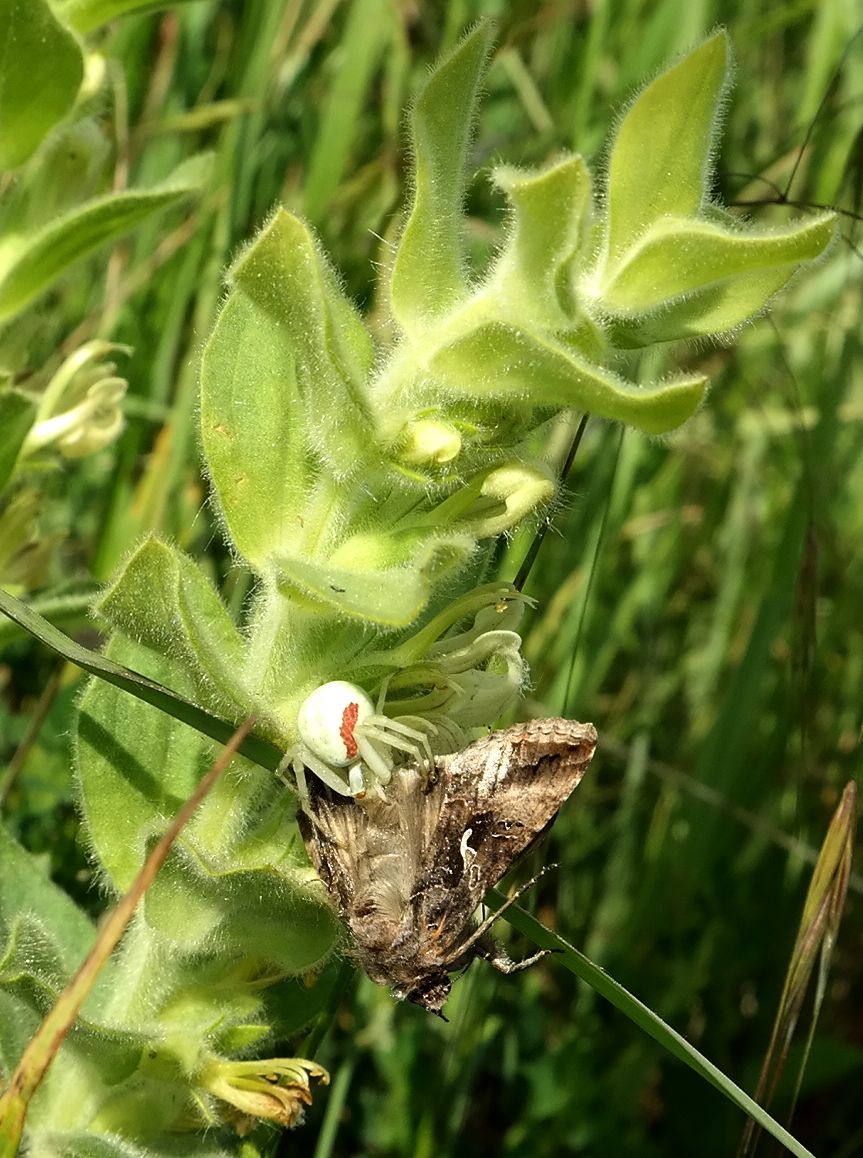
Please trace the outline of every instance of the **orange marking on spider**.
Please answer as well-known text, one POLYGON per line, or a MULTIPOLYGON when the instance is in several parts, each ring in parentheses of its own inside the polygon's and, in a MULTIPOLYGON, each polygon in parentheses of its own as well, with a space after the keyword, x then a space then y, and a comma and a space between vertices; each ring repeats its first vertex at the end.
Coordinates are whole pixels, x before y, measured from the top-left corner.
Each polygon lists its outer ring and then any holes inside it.
POLYGON ((358 755, 358 745, 354 734, 359 712, 359 703, 351 702, 344 709, 339 734, 344 743, 347 756, 352 760, 358 755))

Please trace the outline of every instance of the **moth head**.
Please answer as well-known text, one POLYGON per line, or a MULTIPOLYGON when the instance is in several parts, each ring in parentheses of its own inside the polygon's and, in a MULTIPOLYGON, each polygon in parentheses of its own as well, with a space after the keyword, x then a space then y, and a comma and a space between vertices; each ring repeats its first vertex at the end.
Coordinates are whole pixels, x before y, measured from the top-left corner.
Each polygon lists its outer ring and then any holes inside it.
POLYGON ((415 985, 408 989, 395 991, 395 996, 401 999, 405 999, 446 1020, 442 1012, 443 1007, 450 994, 452 983, 447 973, 443 971, 436 971, 419 979, 415 985))

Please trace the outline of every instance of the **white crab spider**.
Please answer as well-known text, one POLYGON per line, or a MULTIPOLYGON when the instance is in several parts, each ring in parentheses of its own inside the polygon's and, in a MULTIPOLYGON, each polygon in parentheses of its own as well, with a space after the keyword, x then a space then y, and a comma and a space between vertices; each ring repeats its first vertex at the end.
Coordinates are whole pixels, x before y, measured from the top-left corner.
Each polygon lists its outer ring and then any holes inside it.
POLYGON ((394 749, 405 753, 421 765, 431 766, 433 759, 429 737, 438 731, 433 723, 420 717, 388 718, 382 712, 386 683, 382 689, 377 707, 363 689, 346 681, 335 679, 313 690, 300 706, 297 722, 300 741, 286 753, 280 771, 289 767, 293 770, 302 808, 309 802, 305 771, 310 770, 338 794, 360 798, 371 788, 377 791, 391 780, 394 764, 393 754, 385 749, 394 749))

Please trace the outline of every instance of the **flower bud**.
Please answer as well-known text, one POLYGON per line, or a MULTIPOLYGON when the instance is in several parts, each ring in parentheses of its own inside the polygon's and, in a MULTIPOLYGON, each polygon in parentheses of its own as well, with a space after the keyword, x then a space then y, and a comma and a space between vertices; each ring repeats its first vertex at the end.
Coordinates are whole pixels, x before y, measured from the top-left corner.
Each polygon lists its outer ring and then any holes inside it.
POLYGON ((460 433, 452 424, 440 419, 420 418, 408 423, 403 430, 398 451, 398 459, 406 465, 416 466, 442 465, 452 461, 459 455, 462 447, 462 439, 460 433))
POLYGON ((232 1061, 213 1059, 196 1075, 196 1084, 228 1104, 231 1108, 226 1115, 234 1120, 239 1133, 247 1133, 259 1120, 269 1120, 283 1127, 292 1127, 300 1121, 305 1106, 313 1102, 308 1078, 319 1078, 325 1085, 329 1083, 329 1073, 316 1063, 301 1058, 275 1058, 256 1061, 232 1061))
POLYGON ((39 402, 36 420, 24 444, 23 453, 30 454, 53 444, 66 458, 82 457, 99 451, 116 439, 123 427, 123 416, 119 404, 126 391, 127 381, 115 375, 114 363, 99 360, 114 349, 129 352, 129 348, 102 341, 93 341, 82 346, 66 359, 48 384, 39 402))
POLYGON ((529 464, 519 460, 511 460, 499 464, 476 476, 442 503, 416 521, 414 525, 463 528, 478 538, 493 537, 514 527, 536 507, 549 501, 555 493, 555 481, 549 469, 542 464, 529 464))
POLYGON ((476 532, 481 538, 495 536, 515 526, 535 508, 549 501, 555 493, 555 484, 552 474, 546 467, 514 461, 493 469, 482 482, 477 506, 479 515, 474 524, 476 532), (493 502, 499 509, 490 507, 493 502))
POLYGON ((435 725, 438 734, 433 741, 438 751, 451 751, 464 746, 470 729, 492 725, 503 713, 515 705, 528 677, 527 666, 521 654, 521 637, 516 630, 526 601, 518 591, 504 584, 487 584, 453 602, 411 638, 387 653, 377 653, 376 660, 393 666, 385 707, 387 714, 414 719, 423 716, 435 725), (473 614, 471 626, 459 632, 452 630, 468 610, 473 614), (454 741, 450 747, 440 747, 440 741, 454 741))

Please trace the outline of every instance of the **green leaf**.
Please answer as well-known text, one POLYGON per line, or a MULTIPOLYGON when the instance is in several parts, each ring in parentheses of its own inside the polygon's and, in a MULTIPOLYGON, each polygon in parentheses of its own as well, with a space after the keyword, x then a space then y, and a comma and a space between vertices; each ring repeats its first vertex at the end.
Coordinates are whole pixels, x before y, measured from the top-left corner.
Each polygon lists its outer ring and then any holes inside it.
POLYGON ((835 238, 836 216, 829 214, 778 230, 759 232, 752 230, 734 232, 708 221, 667 217, 653 225, 630 249, 601 289, 601 307, 622 313, 666 309, 678 299, 728 280, 727 305, 733 301, 735 278, 754 273, 775 277, 781 270, 783 283, 790 277, 799 263, 819 258, 835 238))
POLYGON ((152 537, 144 541, 127 560, 96 606, 114 628, 158 653, 168 656, 192 678, 199 698, 221 709, 241 714, 250 711, 250 700, 242 679, 245 657, 245 644, 216 591, 193 559, 170 544, 152 537))
POLYGON ((19 312, 41 295, 68 267, 130 231, 152 213, 199 191, 210 172, 210 157, 198 156, 184 163, 165 181, 148 190, 105 195, 66 213, 42 228, 3 238, 0 242, 0 321, 19 312))
MULTIPOLYGON (((82 696, 77 729, 75 751, 80 796, 89 842, 116 891, 121 892, 129 888, 145 859, 147 838, 160 833, 196 786, 210 762, 210 748, 200 734, 178 723, 161 711, 138 702, 110 684, 94 680, 82 696)), ((184 692, 189 686, 171 662, 117 635, 109 644, 108 656, 137 664, 157 679, 164 678, 184 692)))
MULTIPOLYGON (((342 993, 340 983, 346 971, 350 977, 354 971, 351 963, 332 958, 323 968, 303 978, 287 978, 277 986, 270 989, 267 995, 266 1013, 276 1040, 291 1038, 321 1014, 325 1015, 316 1024, 328 1026, 331 1022, 334 1000, 340 1004, 339 997, 342 993)), ((225 1043, 226 1048, 220 1052, 239 1052, 230 1048, 230 1037, 225 1043)), ((304 1042, 298 1047, 298 1053, 308 1049, 308 1043, 304 1042)), ((316 1051, 310 1048, 307 1056, 315 1056, 316 1051)), ((219 1042, 214 1042, 214 1048, 219 1049, 219 1042)))
MULTIPOLYGON (((239 764, 218 782, 186 828, 146 896, 143 909, 148 924, 186 953, 210 950, 216 936, 223 952, 267 962, 278 970, 294 973, 316 967, 331 950, 338 925, 324 894, 312 886, 315 878, 302 851, 283 786, 270 772, 239 764)), ((201 736, 154 709, 137 703, 112 686, 94 681, 82 697, 76 748, 80 794, 90 843, 117 890, 128 887, 147 855, 149 847, 199 780, 210 759, 210 746, 201 736)), ((117 635, 111 642, 109 652, 177 685, 180 678, 175 666, 117 635)))
POLYGON ((26 913, 38 913, 40 924, 56 945, 62 970, 69 974, 77 967, 92 944, 95 934, 92 924, 87 917, 62 890, 51 881, 44 868, 0 825, 0 947, 5 942, 16 919, 26 913))
POLYGON ((291 598, 300 600, 323 613, 328 612, 389 627, 406 627, 413 623, 426 607, 434 584, 444 574, 463 563, 473 547, 473 537, 454 534, 436 537, 425 534, 419 538, 423 548, 408 565, 383 569, 361 569, 320 563, 304 558, 281 556, 278 560, 277 580, 280 591, 291 598))
POLYGON ((487 23, 480 23, 433 72, 418 95, 410 120, 415 164, 413 205, 397 250, 391 276, 390 295, 393 316, 406 333, 421 331, 429 320, 451 308, 468 293, 461 236, 466 156, 481 82, 491 41, 491 29, 487 23))
MULTIPOLYGON (((311 364, 308 369, 320 372, 330 367, 321 365, 324 353, 329 364, 338 375, 341 398, 337 401, 359 406, 362 400, 357 396, 372 367, 374 356, 372 341, 357 310, 343 292, 337 276, 312 232, 300 219, 283 209, 279 209, 252 244, 232 267, 230 278, 232 284, 254 302, 275 322, 287 327, 298 352, 298 361, 311 364)), ((324 387, 318 386, 314 402, 325 402, 324 387)))
POLYGON ((81 50, 74 36, 58 22, 46 0, 0 0, 0 169, 14 168, 23 163, 36 149, 46 135, 73 107, 83 75, 83 62, 81 50))
POLYGON ((440 350, 432 360, 430 370, 452 392, 479 399, 484 397, 528 399, 532 406, 571 407, 632 425, 650 434, 662 434, 677 427, 694 413, 706 392, 706 378, 699 376, 684 377, 648 387, 638 387, 609 371, 578 357, 569 346, 492 321, 479 327, 440 350))
MULTIPOLYGON (((190 1158, 190 1136, 182 1134, 148 1139, 145 1145, 141 1146, 118 1134, 107 1135, 80 1131, 66 1132, 27 1130, 28 1152, 41 1158, 190 1158)), ((233 1144, 204 1139, 199 1135, 194 1135, 194 1158, 256 1158, 260 1153, 259 1149, 249 1147, 247 1139, 236 1138, 233 1144)))
MULTIPOLYGON (((41 1019, 31 1004, 21 1000, 20 995, 6 992, 0 984, 0 1068, 5 1073, 11 1073, 20 1059, 29 1041, 38 1028, 41 1019)), ((5 1140, 0 1133, 0 1155, 5 1140)))
MULTIPOLYGON (((78 959, 74 959, 67 966, 62 947, 40 918, 26 912, 14 924, 0 963, 0 990, 8 1001, 18 1006, 17 1023, 31 1028, 25 1040, 19 1040, 15 1065, 42 1018, 55 1007, 72 974, 80 965, 96 938, 96 931, 89 925, 89 943, 78 959), (33 1014, 32 1018, 25 1016, 25 1010, 33 1014)), ((103 1073, 108 1070, 114 1080, 119 1080, 134 1071, 140 1059, 141 1051, 147 1040, 143 1033, 103 1024, 94 1019, 94 1014, 104 1010, 116 995, 117 974, 110 961, 107 968, 99 975, 87 999, 87 1016, 79 1016, 65 1040, 64 1054, 71 1052, 89 1057, 91 1062, 98 1060, 103 1073)))
POLYGON ((36 408, 32 400, 17 390, 9 388, 0 390, 0 466, 0 493, 5 488, 14 470, 22 445, 35 420, 36 408))
POLYGON ((185 0, 55 0, 54 7, 67 24, 81 34, 85 34, 119 17, 162 10, 175 7, 185 0))
POLYGON ((508 166, 497 166, 492 173, 492 180, 507 196, 512 208, 512 217, 505 246, 490 278, 505 290, 511 311, 515 300, 521 318, 526 321, 535 316, 549 329, 572 321, 573 305, 568 279, 561 276, 567 265, 586 241, 591 211, 591 178, 584 159, 573 155, 539 172, 524 172, 508 166))
POLYGON ((103 125, 93 116, 63 122, 53 131, 34 155, 16 174, 17 180, 0 201, 0 242, 4 244, 30 232, 34 232, 91 199, 105 193, 109 187, 112 146, 103 125))
POLYGON ((69 973, 63 966, 61 945, 35 914, 25 906, 23 913, 10 922, 8 933, 4 938, 2 957, 0 957, 0 988, 21 1000, 40 1014, 44 1014, 52 1005, 68 979, 69 973))
POLYGON ((641 90, 617 130, 609 163, 607 197, 608 219, 607 247, 609 263, 614 263, 653 222, 664 215, 691 216, 699 212, 705 199, 713 145, 718 127, 723 92, 727 82, 729 47, 726 34, 721 30, 641 90))
MULTIPOLYGON (((293 976, 319 967, 332 952, 341 929, 335 911, 304 857, 291 856, 286 842, 278 851, 271 845, 260 846, 258 864, 220 867, 203 859, 192 841, 181 837, 144 899, 147 924, 186 953, 205 952, 217 943, 223 955, 266 964, 269 970, 293 976)), ((293 829, 294 845, 301 849, 298 833, 293 829)))
MULTIPOLYGON (((212 747, 198 732, 177 723, 167 714, 140 703, 108 684, 94 680, 82 696, 76 736, 76 755, 80 799, 91 846, 118 892, 128 888, 146 858, 149 844, 158 837, 200 780, 212 759, 212 747)), ((284 801, 286 788, 270 771, 237 763, 232 773, 220 778, 185 829, 176 856, 216 866, 205 873, 279 868, 287 881, 288 848, 296 833, 279 801, 284 801)), ((223 908, 230 898, 225 881, 209 895, 200 894, 200 911, 176 886, 176 874, 164 866, 149 895, 167 904, 177 931, 185 924, 187 947, 224 922, 223 908)), ((175 664, 120 636, 112 638, 110 653, 184 689, 184 679, 175 664)), ((302 888, 308 890, 308 869, 304 861, 302 888)))
POLYGON ((364 402, 364 386, 375 356, 370 338, 308 228, 294 216, 280 209, 232 269, 233 289, 205 348, 201 370, 201 431, 210 474, 228 530, 238 550, 254 566, 263 570, 272 556, 317 534, 317 523, 307 522, 306 504, 316 484, 322 459, 337 477, 356 472, 374 448, 364 402))
MULTIPOLYGON (((78 969, 96 939, 96 930, 67 897, 48 880, 24 850, 10 844, 11 838, 0 836, 0 867, 2 871, 2 938, 0 942, 0 1063, 8 1074, 16 1066, 45 1016, 55 1007, 70 977, 78 969), (18 916, 8 921, 12 909, 18 909, 18 916)), ((86 1015, 78 1017, 52 1070, 50 1080, 62 1090, 82 1058, 88 1067, 96 1066, 106 1082, 119 1082, 135 1071, 148 1038, 143 1034, 93 1020, 116 996, 117 976, 111 962, 98 978, 87 999, 86 1015)), ((48 1103, 37 1101, 30 1122, 38 1121, 39 1109, 48 1103)))
POLYGON ((317 477, 309 458, 303 428, 298 418, 302 402, 292 344, 263 309, 240 293, 230 294, 204 350, 201 365, 200 406, 201 438, 211 484, 227 531, 237 551, 253 566, 263 570, 284 539, 300 534, 303 504, 317 477), (282 512, 281 517, 272 517, 275 506, 282 512))
POLYGON ((765 309, 771 298, 792 278, 796 270, 786 267, 771 270, 744 274, 697 291, 659 311, 642 314, 610 316, 605 327, 606 336, 617 347, 623 349, 641 348, 661 342, 726 334, 752 320, 765 309))

